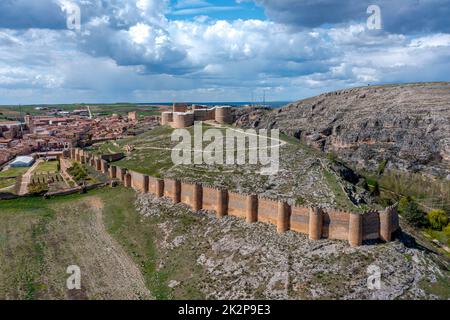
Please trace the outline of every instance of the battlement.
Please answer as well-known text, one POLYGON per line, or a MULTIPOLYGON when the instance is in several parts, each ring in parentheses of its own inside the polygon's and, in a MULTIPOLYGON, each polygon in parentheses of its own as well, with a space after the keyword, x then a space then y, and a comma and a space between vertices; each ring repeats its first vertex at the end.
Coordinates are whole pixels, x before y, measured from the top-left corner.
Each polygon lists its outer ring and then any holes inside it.
POLYGON ((215 121, 221 124, 231 124, 233 121, 233 117, 231 111, 231 107, 227 106, 218 106, 210 108, 205 108, 200 106, 194 105, 189 108, 187 104, 179 104, 177 103, 173 105, 173 111, 166 111, 161 113, 161 125, 169 125, 174 128, 186 128, 192 126, 197 121, 215 121))
POLYGON ((218 219, 228 215, 244 219, 249 223, 261 222, 275 225, 279 234, 290 230, 308 235, 310 240, 318 240, 323 238, 345 240, 352 246, 359 246, 366 240, 375 240, 379 239, 387 242, 392 240, 392 234, 399 229, 398 213, 396 205, 385 208, 383 211, 369 210, 362 214, 350 212, 337 208, 328 209, 291 205, 284 201, 251 194, 238 193, 205 184, 194 183, 168 178, 160 179, 109 164, 104 160, 80 149, 72 149, 66 154, 72 159, 79 161, 83 159, 97 170, 109 175, 111 179, 117 179, 123 182, 125 186, 143 193, 151 193, 159 197, 168 197, 175 203, 184 203, 195 211, 202 210, 214 211, 218 219))

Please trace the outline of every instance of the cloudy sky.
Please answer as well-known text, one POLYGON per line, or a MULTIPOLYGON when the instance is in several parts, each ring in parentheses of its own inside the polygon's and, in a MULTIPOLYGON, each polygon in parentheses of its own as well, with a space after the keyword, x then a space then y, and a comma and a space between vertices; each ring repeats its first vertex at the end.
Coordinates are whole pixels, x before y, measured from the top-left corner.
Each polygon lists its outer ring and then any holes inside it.
POLYGON ((382 83, 450 80, 450 1, 444 0, 219 0, 0 0, 0 104, 96 102, 250 101, 261 100, 264 90, 269 101, 289 101, 344 87, 382 83), (377 5, 381 10, 381 29, 368 28, 367 20, 374 13, 366 11, 370 5, 377 5), (80 29, 76 28, 75 20, 77 6, 80 10, 80 29))

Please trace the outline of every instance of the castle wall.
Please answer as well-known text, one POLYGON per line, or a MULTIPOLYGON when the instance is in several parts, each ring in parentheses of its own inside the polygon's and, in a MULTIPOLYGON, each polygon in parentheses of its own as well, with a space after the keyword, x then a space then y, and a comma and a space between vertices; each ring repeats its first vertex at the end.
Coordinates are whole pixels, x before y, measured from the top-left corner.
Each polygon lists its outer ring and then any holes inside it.
POLYGON ((132 176, 131 174, 127 172, 124 177, 124 185, 125 187, 130 188, 132 187, 132 176))
POLYGON ((213 109, 195 109, 197 110, 193 110, 194 116, 194 121, 203 121, 214 120, 215 118, 215 110, 213 109))
POLYGON ((394 207, 387 207, 385 210, 379 213, 380 229, 380 238, 384 241, 391 241, 392 236, 393 235, 391 234, 399 228, 398 220, 398 216, 397 209, 394 207))
POLYGON ((277 225, 278 210, 278 202, 273 200, 262 197, 258 197, 258 221, 268 223, 270 223, 274 225, 277 225))
POLYGON ((290 229, 290 225, 291 207, 287 203, 282 201, 278 201, 277 222, 277 231, 278 233, 282 233, 287 231, 290 229))
POLYGON ((173 112, 186 112, 188 107, 188 105, 184 103, 174 103, 173 106, 173 112))
POLYGON ((109 166, 107 161, 103 160, 100 160, 101 166, 101 172, 105 174, 108 174, 109 170, 109 166))
POLYGON ((229 194, 228 190, 223 190, 219 189, 218 191, 217 189, 217 206, 216 217, 221 218, 227 215, 228 215, 229 201, 229 194))
POLYGON ((148 188, 149 192, 154 194, 158 197, 163 197, 164 195, 164 180, 162 179, 157 178, 153 177, 149 177, 148 188))
POLYGON ((254 223, 258 221, 258 196, 256 195, 247 195, 246 198, 246 222, 249 223, 254 223))
POLYGON ((290 229, 297 232, 308 234, 309 230, 309 213, 310 209, 308 208, 302 207, 292 206, 291 211, 290 225, 290 229))
POLYGON ((195 121, 205 121, 214 120, 219 123, 224 124, 231 124, 233 121, 233 116, 231 111, 231 107, 225 107, 203 108, 199 108, 195 106, 192 106, 192 110, 188 112, 188 106, 185 104, 174 104, 172 112, 165 111, 161 113, 161 125, 170 125, 176 129, 189 127, 193 125, 195 121))
POLYGON ((131 174, 132 178, 132 185, 131 183, 132 188, 143 193, 147 193, 148 191, 148 185, 149 177, 146 175, 132 171, 128 172, 131 174))
POLYGON ((218 211, 219 195, 218 189, 203 186, 203 200, 202 198, 203 203, 203 209, 207 210, 211 210, 218 211))
POLYGON ((118 161, 124 158, 125 156, 125 154, 123 153, 113 153, 115 154, 111 154, 103 155, 102 154, 101 159, 107 161, 107 162, 111 162, 118 161))
POLYGON ((181 183, 181 202, 188 205, 195 211, 201 210, 202 209, 203 193, 202 186, 199 184, 193 184, 181 183))
POLYGON ((319 208, 311 208, 309 211, 309 222, 308 231, 309 239, 312 240, 318 240, 322 238, 323 224, 323 220, 324 216, 323 211, 319 208))
POLYGON ((230 124, 233 122, 233 118, 231 112, 231 108, 229 107, 217 107, 213 110, 215 111, 214 118, 215 121, 222 124, 230 124))
POLYGON ((174 203, 178 203, 181 202, 181 185, 180 181, 172 179, 164 179, 164 196, 172 199, 174 203))
POLYGON ((363 216, 357 213, 353 213, 349 215, 349 221, 348 240, 350 245, 353 246, 358 246, 362 244, 363 237, 362 226, 363 216))
POLYGON ((257 196, 241 194, 198 184, 182 183, 178 180, 168 178, 164 179, 155 178, 119 167, 110 165, 100 157, 94 157, 89 152, 85 152, 72 148, 68 154, 73 159, 84 159, 98 170, 106 173, 112 178, 117 178, 123 181, 124 185, 144 193, 149 192, 159 197, 169 197, 175 203, 183 202, 196 211, 203 209, 215 211, 218 219, 228 214, 244 219, 249 223, 259 221, 275 225, 279 233, 291 230, 302 233, 307 234, 312 241, 324 238, 347 240, 351 246, 360 246, 364 240, 375 239, 381 239, 385 241, 391 241, 392 235, 399 227, 398 214, 395 206, 389 207, 382 212, 370 211, 360 214, 335 210, 323 210, 319 208, 308 208, 297 206, 291 206, 284 202, 257 196))
POLYGON ((175 113, 174 112, 173 117, 172 127, 176 129, 180 128, 184 128, 192 126, 194 123, 194 114, 192 113, 175 113))
POLYGON ((125 180, 125 176, 127 172, 127 169, 126 168, 118 167, 117 170, 117 176, 120 181, 124 182, 125 180))
POLYGON ((380 217, 378 212, 376 211, 369 211, 371 212, 366 212, 363 216, 363 227, 362 225, 363 231, 363 240, 375 239, 379 239, 380 237, 380 217))
POLYGON ((343 240, 347 240, 348 238, 349 218, 349 214, 345 212, 331 210, 324 212, 323 216, 322 237, 326 238, 330 238, 343 240))
POLYGON ((116 179, 117 177, 117 167, 115 166, 110 166, 109 171, 109 175, 111 179, 116 179))
POLYGON ((228 215, 239 217, 245 219, 246 219, 247 211, 246 212, 247 206, 247 196, 245 195, 238 194, 233 192, 229 192, 228 195, 228 215))
POLYGON ((173 122, 173 113, 171 112, 162 112, 161 117, 161 124, 164 125, 171 124, 169 123, 173 122))

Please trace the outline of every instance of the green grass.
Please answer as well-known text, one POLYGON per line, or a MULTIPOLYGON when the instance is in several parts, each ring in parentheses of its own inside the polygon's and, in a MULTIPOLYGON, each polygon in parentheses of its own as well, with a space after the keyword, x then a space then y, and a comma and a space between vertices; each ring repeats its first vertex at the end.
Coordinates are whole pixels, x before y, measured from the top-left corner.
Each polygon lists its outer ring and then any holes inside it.
POLYGON ((166 278, 165 274, 156 270, 157 266, 157 251, 155 247, 155 234, 156 230, 155 226, 141 223, 141 217, 134 211, 134 206, 130 205, 130 202, 134 201, 135 193, 131 190, 122 188, 118 188, 110 192, 102 197, 106 202, 104 219, 107 230, 125 249, 139 265, 144 276, 148 287, 156 299, 166 299, 170 298, 170 292, 165 282, 166 278), (108 201, 113 197, 114 201, 108 201))
POLYGON ((35 169, 33 172, 34 174, 53 173, 59 172, 58 171, 58 161, 46 161, 39 163, 39 164, 35 169))
POLYGON ((10 178, 6 179, 0 179, 0 189, 8 188, 14 186, 16 182, 16 179, 14 178, 10 178))
MULTIPOLYGON (((92 217, 92 212, 86 199, 95 196, 100 198, 104 204, 103 219, 107 232, 119 243, 128 255, 132 258, 143 274, 146 285, 156 299, 204 299, 198 288, 199 281, 195 253, 193 249, 194 243, 188 243, 170 251, 160 247, 159 243, 164 237, 158 225, 171 219, 174 235, 181 235, 198 223, 198 217, 186 215, 173 220, 166 216, 145 218, 137 213, 134 206, 135 192, 130 189, 119 187, 94 190, 84 195, 76 194, 44 200, 40 197, 25 197, 20 199, 0 201, 0 266, 0 299, 42 299, 67 298, 63 284, 66 278, 65 268, 74 261, 78 261, 77 255, 82 253, 84 244, 79 244, 76 251, 72 245, 72 238, 87 231, 83 227, 92 217), (168 287, 168 282, 172 278, 183 283, 174 289, 168 287), (159 268, 160 260, 165 260, 164 266, 159 268)), ((97 290, 102 291, 102 286, 97 290)))
MULTIPOLYGON (((444 231, 439 231, 430 229, 426 229, 425 232, 433 238, 444 244, 449 247, 450 247, 450 237, 447 236, 444 231)), ((450 253, 447 254, 450 256, 450 253)))
POLYGON ((328 184, 332 191, 335 196, 336 202, 339 207, 345 209, 353 210, 353 211, 357 210, 362 211, 363 209, 355 206, 349 201, 347 195, 346 195, 337 179, 337 178, 333 173, 328 170, 324 170, 323 175, 328 184))
MULTIPOLYGON (((191 271, 195 269, 195 257, 190 255, 186 249, 176 249, 171 252, 164 250, 158 250, 157 241, 161 240, 163 236, 157 225, 162 222, 167 221, 167 218, 148 217, 144 218, 137 214, 133 206, 130 206, 130 202, 134 201, 135 194, 132 190, 121 188, 117 188, 102 196, 106 203, 104 211, 104 219, 107 230, 123 247, 132 257, 140 268, 144 276, 146 284, 156 299, 192 299, 203 298, 194 285, 190 285, 183 275, 187 270, 191 271), (183 279, 185 283, 181 291, 175 291, 168 287, 168 279, 183 279), (158 269, 159 260, 164 257, 167 262, 163 268, 158 269), (106 201, 114 198, 114 201, 106 201)), ((183 216, 178 223, 172 223, 175 229, 180 228, 182 229, 196 224, 196 219, 188 216, 183 216)), ((181 230, 177 231, 181 234, 181 230)))
POLYGON ((436 282, 432 283, 433 282, 423 281, 421 283, 421 287, 428 293, 434 294, 442 299, 446 299, 446 300, 450 299, 450 272, 446 271, 444 276, 438 276, 436 280, 436 282))
POLYGON ((26 172, 28 171, 29 167, 17 167, 13 168, 10 168, 1 172, 0 173, 0 177, 17 177, 22 175, 26 172))
POLYGON ((59 109, 66 111, 72 111, 78 109, 86 109, 86 105, 89 105, 94 116, 118 114, 125 115, 129 112, 136 111, 139 116, 153 116, 161 114, 157 106, 145 106, 129 103, 103 104, 88 104, 80 103, 78 104, 45 105, 31 105, 15 106, 10 105, 0 106, 0 119, 17 119, 24 116, 22 114, 28 113, 34 116, 42 115, 46 115, 48 111, 59 109), (37 107, 47 107, 49 110, 34 110, 37 107))

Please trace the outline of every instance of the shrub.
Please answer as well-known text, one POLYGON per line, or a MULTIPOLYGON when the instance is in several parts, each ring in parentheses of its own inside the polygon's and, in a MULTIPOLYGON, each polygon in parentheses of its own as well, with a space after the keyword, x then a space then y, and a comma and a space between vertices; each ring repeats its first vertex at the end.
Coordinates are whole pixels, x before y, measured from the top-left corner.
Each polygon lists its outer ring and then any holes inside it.
POLYGON ((45 183, 38 183, 34 184, 30 184, 28 188, 29 193, 32 194, 37 195, 45 193, 48 191, 48 185, 45 183))
POLYGON ((412 200, 410 197, 402 197, 399 202, 399 210, 401 211, 405 209, 412 200))
POLYGON ((380 162, 378 166, 377 172, 378 176, 382 175, 384 172, 387 164, 387 160, 384 160, 380 162))
POLYGON ((439 231, 446 227, 448 224, 448 217, 445 211, 443 210, 433 210, 428 213, 427 217, 430 225, 434 230, 439 230, 439 231))
POLYGON ((378 181, 375 180, 372 185, 369 185, 369 190, 372 194, 374 196, 379 196, 380 194, 380 187, 378 181))
POLYGON ((425 225, 427 221, 426 221, 424 212, 422 211, 414 201, 410 201, 402 210, 402 213, 405 218, 408 222, 414 226, 419 227, 425 225))
POLYGON ((450 225, 446 225, 448 226, 444 228, 443 231, 446 237, 449 238, 450 241, 450 225))
POLYGON ((328 152, 330 153, 327 153, 327 156, 328 160, 329 160, 334 163, 337 162, 338 158, 336 154, 332 152, 328 152))

